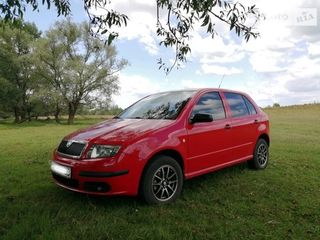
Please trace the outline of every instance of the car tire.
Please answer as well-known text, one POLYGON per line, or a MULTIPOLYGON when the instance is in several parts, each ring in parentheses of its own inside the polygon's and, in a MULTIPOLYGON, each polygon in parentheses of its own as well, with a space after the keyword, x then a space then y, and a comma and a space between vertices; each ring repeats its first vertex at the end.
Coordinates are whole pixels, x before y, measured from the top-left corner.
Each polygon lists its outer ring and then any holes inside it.
POLYGON ((260 169, 264 169, 267 167, 269 159, 269 147, 267 142, 266 141, 266 140, 260 138, 257 142, 255 148, 253 156, 253 159, 248 161, 249 167, 255 169, 259 170, 260 169))
POLYGON ((162 155, 154 158, 150 164, 146 168, 142 179, 141 188, 141 194, 143 198, 147 203, 152 204, 164 204, 174 202, 178 198, 181 193, 183 185, 183 173, 181 167, 177 161, 171 157, 162 155))

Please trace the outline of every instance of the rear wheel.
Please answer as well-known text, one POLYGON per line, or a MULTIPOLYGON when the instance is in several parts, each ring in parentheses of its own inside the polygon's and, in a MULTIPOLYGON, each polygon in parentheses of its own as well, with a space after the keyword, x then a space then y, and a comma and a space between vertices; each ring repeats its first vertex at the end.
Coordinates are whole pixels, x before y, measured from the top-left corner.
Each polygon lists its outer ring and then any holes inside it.
POLYGON ((151 165, 148 165, 144 173, 141 188, 141 193, 144 199, 147 203, 154 204, 158 204, 169 203, 175 201, 179 196, 182 190, 183 182, 183 175, 182 170, 180 166, 176 160, 168 156, 159 156, 152 160, 151 165))
POLYGON ((267 143, 264 139, 259 139, 256 144, 254 154, 254 156, 252 160, 248 161, 250 167, 254 169, 262 169, 266 168, 269 160, 269 147, 267 143))

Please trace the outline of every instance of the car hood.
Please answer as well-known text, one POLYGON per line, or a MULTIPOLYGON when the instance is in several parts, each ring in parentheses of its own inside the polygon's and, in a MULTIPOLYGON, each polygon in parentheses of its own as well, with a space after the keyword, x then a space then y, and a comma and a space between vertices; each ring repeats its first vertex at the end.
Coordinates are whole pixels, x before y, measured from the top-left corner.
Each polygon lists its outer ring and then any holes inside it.
POLYGON ((130 142, 146 134, 153 132, 169 125, 173 124, 174 120, 167 120, 145 119, 112 119, 105 121, 98 124, 85 129, 80 130, 69 135, 64 139, 70 139, 80 141, 94 142, 105 143, 117 143, 130 142))

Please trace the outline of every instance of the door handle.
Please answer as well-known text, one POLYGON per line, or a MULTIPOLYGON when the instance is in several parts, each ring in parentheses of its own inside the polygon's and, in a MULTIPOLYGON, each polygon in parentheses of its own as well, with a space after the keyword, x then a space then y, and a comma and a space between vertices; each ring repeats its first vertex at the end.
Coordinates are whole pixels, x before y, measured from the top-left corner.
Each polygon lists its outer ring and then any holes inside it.
POLYGON ((231 125, 230 124, 226 124, 224 128, 227 129, 231 129, 231 125))
POLYGON ((258 124, 259 122, 256 118, 254 121, 254 124, 258 124))

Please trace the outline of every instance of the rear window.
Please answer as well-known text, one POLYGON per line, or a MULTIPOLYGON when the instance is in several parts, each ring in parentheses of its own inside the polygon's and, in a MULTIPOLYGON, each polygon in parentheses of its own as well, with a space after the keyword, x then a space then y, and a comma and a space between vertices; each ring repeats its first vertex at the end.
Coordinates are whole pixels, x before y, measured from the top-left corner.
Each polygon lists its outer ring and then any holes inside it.
POLYGON ((243 95, 243 99, 244 99, 250 115, 258 114, 257 113, 257 112, 253 104, 244 96, 243 95))
POLYGON ((229 92, 225 93, 224 94, 230 107, 232 117, 239 117, 249 115, 249 111, 246 104, 244 99, 242 96, 242 95, 235 93, 227 93, 229 92))

